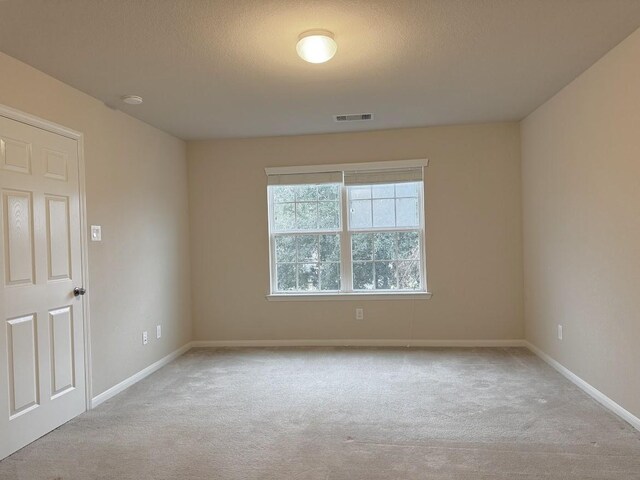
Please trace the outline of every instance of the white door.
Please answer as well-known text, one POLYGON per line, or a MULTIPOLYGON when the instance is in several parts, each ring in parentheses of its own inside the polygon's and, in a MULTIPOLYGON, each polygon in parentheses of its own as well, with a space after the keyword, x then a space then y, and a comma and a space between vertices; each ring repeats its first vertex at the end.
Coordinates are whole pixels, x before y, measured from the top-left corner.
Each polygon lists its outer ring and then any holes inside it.
POLYGON ((86 410, 83 323, 83 304, 80 296, 74 296, 74 287, 82 287, 80 207, 77 140, 65 137, 0 116, 0 227, 2 298, 0 313, 0 459, 19 449, 86 410))

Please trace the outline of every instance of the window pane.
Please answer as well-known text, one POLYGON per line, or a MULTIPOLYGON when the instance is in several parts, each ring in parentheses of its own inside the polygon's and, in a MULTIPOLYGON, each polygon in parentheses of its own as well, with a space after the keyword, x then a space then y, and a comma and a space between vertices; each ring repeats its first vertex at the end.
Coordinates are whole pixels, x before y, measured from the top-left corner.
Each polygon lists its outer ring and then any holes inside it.
POLYGON ((296 188, 296 201, 300 202, 301 201, 317 201, 318 197, 318 189, 316 185, 298 185, 296 188))
POLYGON ((286 203, 282 204, 278 204, 274 205, 274 229, 277 231, 283 231, 290 230, 295 228, 295 204, 291 203, 286 203))
POLYGON ((339 228, 340 220, 339 222, 340 214, 339 203, 334 201, 328 202, 324 201, 318 203, 318 227, 324 229, 335 229, 339 228))
POLYGON ((394 184, 388 185, 372 185, 372 194, 373 198, 394 198, 395 193, 394 184))
POLYGON ((370 290, 374 288, 374 277, 373 262, 353 262, 353 286, 354 290, 370 290))
POLYGON ((314 203, 296 203, 296 228, 303 229, 317 229, 317 203, 313 202, 314 203))
POLYGON ((419 183, 400 183, 396 185, 396 197, 418 197, 418 189, 419 183))
POLYGON ((395 208, 393 199, 386 199, 382 200, 373 200, 373 227, 391 227, 395 226, 395 208))
POLYGON ((371 200, 356 200, 351 202, 350 215, 350 226, 353 228, 364 228, 371 227, 371 200))
POLYGON ((287 291, 296 290, 296 264, 278 264, 276 269, 277 277, 277 289, 280 291, 287 291))
POLYGON ((318 290, 319 284, 319 270, 318 265, 314 263, 315 264, 298 264, 298 289, 301 291, 309 291, 318 290))
POLYGON ((398 268, 399 288, 405 290, 416 290, 420 289, 420 263, 417 261, 409 261, 407 262, 398 262, 398 268))
POLYGON ((349 186, 349 200, 364 199, 371 199, 371 186, 349 186))
POLYGON ((272 186, 273 192, 273 196, 274 202, 278 203, 287 202, 293 202, 295 199, 295 186, 272 186))
POLYGON ((418 232, 398 232, 398 259, 420 259, 420 237, 418 232))
POLYGON ((320 261, 324 262, 329 261, 340 261, 340 236, 337 234, 333 235, 320 235, 320 261))
POLYGON ((276 261, 277 263, 286 262, 296 262, 296 240, 295 236, 276 236, 275 239, 276 261))
POLYGON ((318 185, 318 196, 319 200, 338 200, 340 193, 340 185, 318 185))
POLYGON ((320 265, 320 282, 321 290, 340 290, 340 272, 339 263, 324 263, 320 265))
POLYGON ((318 262, 318 235, 301 235, 297 237, 298 245, 298 253, 297 262, 318 262))
POLYGON ((372 260, 373 248, 373 234, 352 234, 352 256, 353 260, 372 260))
POLYGON ((376 289, 382 289, 384 290, 397 289, 393 262, 375 262, 376 289))
POLYGON ((396 249, 395 245, 396 239, 396 233, 376 233, 374 239, 374 258, 377 260, 394 260, 396 257, 396 249))
POLYGON ((422 242, 420 197, 422 182, 360 185, 348 186, 348 219, 342 219, 342 184, 294 185, 270 185, 273 219, 271 220, 275 276, 274 292, 339 292, 342 287, 341 252, 343 235, 349 235, 344 226, 351 228, 351 266, 352 286, 352 291, 414 291, 422 289, 422 242))
POLYGON ((396 200, 397 214, 397 225, 406 227, 419 226, 418 209, 418 198, 402 198, 396 200))

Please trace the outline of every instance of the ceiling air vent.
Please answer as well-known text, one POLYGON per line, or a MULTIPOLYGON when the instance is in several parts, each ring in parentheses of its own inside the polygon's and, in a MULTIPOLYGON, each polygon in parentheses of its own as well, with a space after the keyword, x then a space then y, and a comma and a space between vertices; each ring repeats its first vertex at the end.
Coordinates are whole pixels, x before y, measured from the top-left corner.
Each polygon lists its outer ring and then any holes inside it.
POLYGON ((351 114, 335 115, 333 119, 337 122, 343 122, 360 121, 373 120, 373 113, 364 113, 362 114, 351 114))

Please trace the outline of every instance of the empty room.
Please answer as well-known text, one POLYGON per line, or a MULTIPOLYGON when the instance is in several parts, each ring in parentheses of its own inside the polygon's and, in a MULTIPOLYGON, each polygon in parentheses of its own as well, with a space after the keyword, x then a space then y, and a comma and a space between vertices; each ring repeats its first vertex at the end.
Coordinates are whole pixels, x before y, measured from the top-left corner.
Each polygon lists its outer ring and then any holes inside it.
POLYGON ((640 73, 640 0, 0 0, 0 480, 420 480, 640 480, 640 73))

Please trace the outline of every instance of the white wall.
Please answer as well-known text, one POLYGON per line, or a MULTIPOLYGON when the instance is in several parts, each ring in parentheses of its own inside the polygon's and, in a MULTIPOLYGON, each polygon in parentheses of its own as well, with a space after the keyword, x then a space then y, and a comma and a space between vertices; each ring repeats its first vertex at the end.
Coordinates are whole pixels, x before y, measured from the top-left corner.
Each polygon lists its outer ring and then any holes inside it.
POLYGON ((635 415, 640 415, 640 44, 640 30, 634 33, 568 86, 522 122, 522 158, 524 234, 526 338, 538 347, 635 415), (564 339, 559 341, 556 334, 558 323, 564 326, 564 339))
POLYGON ((408 129, 358 133, 188 142, 194 328, 196 340, 281 340, 374 339, 444 340, 517 339, 523 338, 521 204, 519 127, 517 123, 408 129), (427 255, 429 286, 434 298, 427 300, 269 302, 264 298, 269 289, 269 266, 265 167, 420 158, 431 161, 426 170, 427 255), (355 306, 365 307, 365 321, 353 319, 355 306))
POLYGON ((183 141, 117 111, 111 110, 98 101, 0 52, 0 103, 55 122, 84 133, 85 149, 88 223, 103 226, 103 242, 90 244, 89 253, 93 375, 93 394, 97 395, 188 342, 191 338, 191 324, 189 282, 188 218, 186 147, 183 141), (150 332, 150 343, 143 347, 140 336, 143 329, 150 332), (155 324, 163 324, 163 339, 155 340, 155 324))

